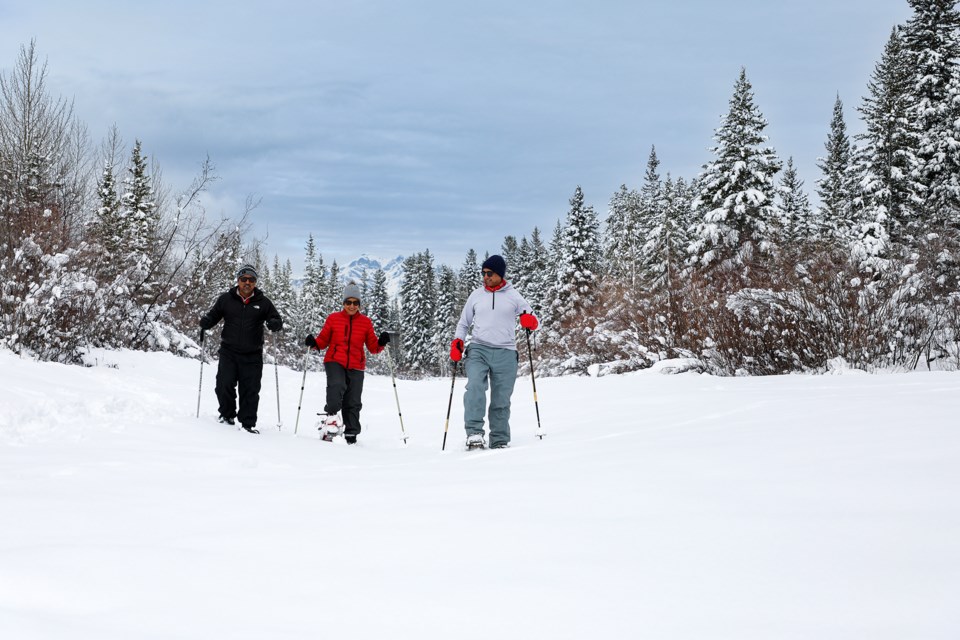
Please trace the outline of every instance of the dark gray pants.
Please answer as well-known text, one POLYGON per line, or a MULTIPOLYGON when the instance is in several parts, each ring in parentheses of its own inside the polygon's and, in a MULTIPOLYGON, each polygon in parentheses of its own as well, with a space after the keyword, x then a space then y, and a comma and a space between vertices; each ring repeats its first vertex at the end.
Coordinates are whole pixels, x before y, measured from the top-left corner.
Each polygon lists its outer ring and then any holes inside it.
POLYGON ((335 362, 326 362, 324 366, 327 380, 325 413, 331 414, 341 411, 344 426, 344 435, 357 437, 361 430, 359 416, 362 405, 361 400, 364 377, 364 370, 349 370, 335 362))
POLYGON ((218 399, 220 415, 229 418, 237 418, 243 425, 256 426, 263 365, 261 351, 248 354, 238 354, 222 347, 218 351, 219 359, 215 391, 218 399), (237 408, 237 387, 239 387, 239 412, 237 408))

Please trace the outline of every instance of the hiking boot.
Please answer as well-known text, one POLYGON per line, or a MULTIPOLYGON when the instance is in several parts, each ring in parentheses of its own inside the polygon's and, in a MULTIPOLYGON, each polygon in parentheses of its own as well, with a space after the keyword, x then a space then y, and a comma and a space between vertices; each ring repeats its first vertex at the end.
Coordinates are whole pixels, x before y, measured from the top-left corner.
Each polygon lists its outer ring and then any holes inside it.
POLYGON ((501 442, 499 443, 491 444, 490 449, 504 449, 509 448, 509 443, 501 442))
POLYGON ((485 442, 483 434, 469 434, 466 440, 466 446, 467 450, 480 449, 485 448, 485 442))
POLYGON ((220 414, 218 422, 222 424, 235 425, 235 419, 231 417, 226 417, 220 414))
POLYGON ((254 425, 243 424, 242 428, 249 433, 255 434, 259 434, 259 432, 254 425))
POLYGON ((346 435, 345 438, 347 444, 349 445, 353 445, 357 443, 357 436, 353 435, 346 435))

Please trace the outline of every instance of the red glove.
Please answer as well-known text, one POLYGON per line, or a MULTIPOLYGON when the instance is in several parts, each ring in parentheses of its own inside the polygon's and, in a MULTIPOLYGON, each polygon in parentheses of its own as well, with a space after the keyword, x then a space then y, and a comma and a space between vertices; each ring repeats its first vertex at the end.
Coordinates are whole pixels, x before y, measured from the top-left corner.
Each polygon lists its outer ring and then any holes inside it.
POLYGON ((456 338, 451 343, 450 353, 450 357, 454 362, 458 362, 462 359, 463 355, 464 347, 464 343, 462 339, 456 338))
POLYGON ((538 322, 537 317, 530 313, 524 312, 519 316, 520 324, 524 329, 530 330, 536 330, 538 327, 538 322))

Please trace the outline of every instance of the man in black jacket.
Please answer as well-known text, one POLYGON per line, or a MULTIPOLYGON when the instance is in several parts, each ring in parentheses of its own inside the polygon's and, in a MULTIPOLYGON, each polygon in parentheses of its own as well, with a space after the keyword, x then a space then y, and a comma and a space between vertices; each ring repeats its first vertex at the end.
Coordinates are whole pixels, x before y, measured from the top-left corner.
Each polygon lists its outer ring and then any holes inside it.
POLYGON ((212 309, 200 318, 201 342, 205 333, 223 319, 216 387, 221 422, 233 425, 238 418, 245 431, 258 434, 256 427, 263 364, 264 324, 273 332, 281 330, 283 325, 282 319, 271 301, 256 287, 257 273, 253 266, 245 265, 237 272, 238 285, 218 297, 212 309), (239 412, 236 402, 239 384, 239 412))

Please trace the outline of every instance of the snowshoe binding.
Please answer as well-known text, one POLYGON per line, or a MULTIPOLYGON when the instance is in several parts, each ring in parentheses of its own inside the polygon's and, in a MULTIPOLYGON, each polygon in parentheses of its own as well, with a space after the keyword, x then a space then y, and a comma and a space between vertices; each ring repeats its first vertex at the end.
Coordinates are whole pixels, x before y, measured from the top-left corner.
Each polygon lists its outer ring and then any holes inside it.
POLYGON ((482 434, 472 434, 467 437, 466 442, 466 450, 476 450, 485 449, 486 445, 482 434))

